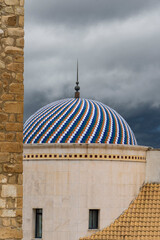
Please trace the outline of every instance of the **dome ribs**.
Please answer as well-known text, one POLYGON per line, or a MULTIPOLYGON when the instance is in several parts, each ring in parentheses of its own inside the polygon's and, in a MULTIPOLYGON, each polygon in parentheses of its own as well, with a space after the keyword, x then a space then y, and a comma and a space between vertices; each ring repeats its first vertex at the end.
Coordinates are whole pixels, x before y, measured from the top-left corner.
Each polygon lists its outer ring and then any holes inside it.
POLYGON ((77 98, 78 99, 73 98, 69 99, 65 99, 51 103, 46 106, 42 108, 34 114, 28 119, 24 125, 24 143, 67 143, 95 143, 118 144, 125 144, 136 145, 136 140, 134 135, 131 129, 124 119, 114 110, 103 104, 99 102, 92 100, 77 98))

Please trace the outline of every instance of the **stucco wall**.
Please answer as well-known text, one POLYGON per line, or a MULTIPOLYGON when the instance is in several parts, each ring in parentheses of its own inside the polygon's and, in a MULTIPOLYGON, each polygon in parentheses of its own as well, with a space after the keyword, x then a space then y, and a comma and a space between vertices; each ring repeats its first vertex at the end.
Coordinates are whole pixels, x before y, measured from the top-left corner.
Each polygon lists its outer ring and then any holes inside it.
MULTIPOLYGON (((43 208, 43 239, 48 240, 56 239, 77 240, 82 236, 93 233, 90 229, 88 232, 88 221, 89 209, 100 209, 100 229, 107 226, 125 210, 138 193, 140 187, 143 183, 145 179, 145 161, 124 161, 97 159, 84 159, 27 159, 24 160, 24 240, 32 239, 34 235, 33 230, 33 208, 43 208)), ((85 145, 62 145, 38 146, 26 146, 24 149, 24 154, 45 153, 90 153, 123 154, 146 156, 146 148, 138 148, 113 146, 85 145)))
POLYGON ((145 178, 146 183, 159 183, 160 181, 160 150, 155 150, 151 149, 150 151, 147 151, 147 157, 146 161, 147 159, 146 170, 146 180, 145 178))

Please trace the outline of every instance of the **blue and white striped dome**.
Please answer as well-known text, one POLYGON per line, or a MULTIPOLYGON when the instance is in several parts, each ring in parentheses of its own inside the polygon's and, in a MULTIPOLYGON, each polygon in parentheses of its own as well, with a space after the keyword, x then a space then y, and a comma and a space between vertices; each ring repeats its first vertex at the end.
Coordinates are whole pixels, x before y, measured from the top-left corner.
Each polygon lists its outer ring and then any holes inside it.
POLYGON ((131 129, 124 119, 114 110, 105 105, 101 103, 96 101, 78 98, 71 98, 57 101, 47 105, 40 109, 27 120, 24 125, 24 144, 33 143, 31 144, 38 143, 97 143, 120 144, 126 144, 135 145, 137 144, 136 139, 131 129))

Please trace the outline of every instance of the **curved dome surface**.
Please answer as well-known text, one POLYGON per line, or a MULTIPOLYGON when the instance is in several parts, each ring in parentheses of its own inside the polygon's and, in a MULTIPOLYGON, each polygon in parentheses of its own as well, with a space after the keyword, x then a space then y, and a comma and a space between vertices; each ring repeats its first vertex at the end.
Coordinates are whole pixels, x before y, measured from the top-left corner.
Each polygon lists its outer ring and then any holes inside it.
POLYGON ((77 98, 79 99, 72 98, 57 101, 47 105, 40 109, 27 120, 24 125, 24 143, 67 143, 97 143, 120 144, 126 144, 135 145, 137 144, 136 139, 131 129, 124 119, 114 110, 107 106, 99 102, 92 100, 77 98))

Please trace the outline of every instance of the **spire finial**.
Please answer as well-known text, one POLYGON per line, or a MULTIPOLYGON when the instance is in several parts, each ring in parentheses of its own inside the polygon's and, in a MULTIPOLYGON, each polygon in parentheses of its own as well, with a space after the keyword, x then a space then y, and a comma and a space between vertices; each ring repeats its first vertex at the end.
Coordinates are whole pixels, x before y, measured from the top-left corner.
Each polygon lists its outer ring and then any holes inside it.
POLYGON ((75 94, 75 98, 79 98, 80 97, 80 93, 79 90, 80 90, 78 78, 79 77, 78 74, 78 59, 77 62, 77 79, 75 89, 76 90, 75 94))

